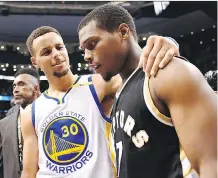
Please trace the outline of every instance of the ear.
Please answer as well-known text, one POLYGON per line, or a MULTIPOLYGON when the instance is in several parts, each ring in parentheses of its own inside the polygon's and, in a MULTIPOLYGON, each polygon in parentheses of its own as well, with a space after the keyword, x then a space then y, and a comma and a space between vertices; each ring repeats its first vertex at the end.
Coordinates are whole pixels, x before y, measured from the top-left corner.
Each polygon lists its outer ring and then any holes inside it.
POLYGON ((32 56, 31 58, 30 58, 33 66, 34 66, 38 71, 39 67, 36 62, 36 58, 32 56))
POLYGON ((38 85, 34 86, 34 92, 38 98, 41 94, 40 89, 38 85))
POLYGON ((128 39, 130 30, 129 26, 125 23, 124 23, 120 24, 120 26, 118 27, 118 31, 120 35, 120 36, 123 40, 128 39))

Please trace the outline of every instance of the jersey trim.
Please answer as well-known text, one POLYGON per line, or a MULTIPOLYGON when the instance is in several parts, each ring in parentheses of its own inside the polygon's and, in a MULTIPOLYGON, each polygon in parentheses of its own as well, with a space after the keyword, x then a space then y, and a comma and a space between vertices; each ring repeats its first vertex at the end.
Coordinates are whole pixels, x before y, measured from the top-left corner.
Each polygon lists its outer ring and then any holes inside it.
MULTIPOLYGON (((180 160, 182 165, 183 175, 184 178, 189 177, 189 175, 194 174, 194 172, 197 176, 197 174, 193 168, 192 167, 190 162, 185 154, 184 150, 180 147, 180 160)), ((190 177, 192 177, 191 175, 190 177)))
POLYGON ((31 110, 32 114, 32 122, 34 129, 35 127, 35 100, 32 104, 32 112, 31 110))
POLYGON ((132 77, 140 68, 138 66, 127 79, 123 84, 121 88, 117 91, 115 97, 116 95, 117 100, 118 99, 121 93, 128 82, 132 77))
POLYGON ((63 95, 62 99, 57 98, 49 96, 47 92, 49 92, 47 90, 42 94, 48 99, 52 99, 56 101, 58 105, 59 104, 65 103, 64 102, 64 100, 67 95, 74 85, 76 85, 80 78, 81 77, 76 75, 75 78, 76 76, 76 80, 66 92, 64 96, 63 95))
POLYGON ((160 112, 156 107, 153 102, 150 92, 149 87, 149 78, 147 77, 145 77, 144 85, 143 90, 144 99, 147 106, 149 110, 156 119, 165 124, 172 127, 173 126, 172 119, 166 116, 161 113, 160 112))
POLYGON ((75 81, 74 85, 80 80, 81 76, 78 76, 76 81, 75 81))
POLYGON ((60 100, 57 98, 52 97, 47 94, 47 89, 43 94, 45 98, 50 99, 51 99, 57 102, 57 104, 60 104, 60 100))
POLYGON ((62 99, 62 102, 60 103, 64 103, 64 100, 68 93, 70 92, 74 85, 76 85, 79 80, 81 77, 80 75, 79 78, 78 76, 75 82, 71 87, 69 90, 68 88, 68 90, 65 94, 62 99))
POLYGON ((90 84, 89 87, 89 88, 91 92, 97 106, 101 114, 105 121, 109 122, 110 124, 112 122, 110 118, 107 117, 104 113, 100 103, 95 89, 92 81, 92 77, 91 75, 88 79, 88 82, 92 82, 91 86, 90 84))
POLYGON ((186 60, 184 61, 191 63, 187 60, 189 59, 184 58, 186 57, 180 56, 175 55, 174 57, 184 60, 186 60))
POLYGON ((108 148, 111 161, 112 165, 113 172, 114 174, 114 178, 118 177, 117 176, 116 166, 116 162, 115 153, 112 141, 111 135, 110 132, 111 134, 111 129, 112 125, 110 123, 106 123, 106 135, 108 148))

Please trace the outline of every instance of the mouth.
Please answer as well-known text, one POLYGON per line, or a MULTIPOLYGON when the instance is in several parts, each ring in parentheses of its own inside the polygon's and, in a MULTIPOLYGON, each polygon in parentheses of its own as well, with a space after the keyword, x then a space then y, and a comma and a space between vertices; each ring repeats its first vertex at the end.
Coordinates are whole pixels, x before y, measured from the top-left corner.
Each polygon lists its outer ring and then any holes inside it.
POLYGON ((15 101, 16 100, 19 100, 23 98, 21 95, 18 95, 14 96, 15 101))
POLYGON ((90 64, 90 66, 94 71, 98 73, 98 72, 101 67, 101 65, 100 64, 96 65, 98 64, 90 64))
POLYGON ((65 61, 61 61, 53 65, 52 66, 52 67, 56 67, 57 65, 57 67, 62 65, 65 61))

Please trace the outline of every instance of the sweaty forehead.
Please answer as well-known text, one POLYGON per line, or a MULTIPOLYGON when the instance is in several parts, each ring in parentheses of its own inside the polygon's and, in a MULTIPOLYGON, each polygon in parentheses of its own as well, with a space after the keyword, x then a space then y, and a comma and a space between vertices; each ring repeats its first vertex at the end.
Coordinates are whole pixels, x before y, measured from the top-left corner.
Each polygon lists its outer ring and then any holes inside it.
POLYGON ((53 45, 60 44, 60 43, 63 44, 63 40, 61 36, 60 36, 54 32, 50 32, 45 34, 41 36, 40 36, 37 38, 33 40, 33 48, 34 50, 38 50, 42 48, 48 47, 53 45))
POLYGON ((104 33, 107 32, 97 27, 96 23, 97 22, 93 20, 91 21, 84 27, 79 31, 79 37, 80 45, 82 45, 85 41, 91 37, 96 36, 100 36, 104 33))

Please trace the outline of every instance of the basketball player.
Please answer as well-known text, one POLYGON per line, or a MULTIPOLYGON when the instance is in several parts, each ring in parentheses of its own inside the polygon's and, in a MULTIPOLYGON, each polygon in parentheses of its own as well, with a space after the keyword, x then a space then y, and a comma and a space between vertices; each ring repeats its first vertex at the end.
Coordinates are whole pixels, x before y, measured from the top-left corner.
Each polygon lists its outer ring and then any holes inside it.
POLYGON ((36 68, 41 68, 47 77, 49 84, 49 88, 30 106, 22 113, 22 128, 24 140, 24 146, 23 169, 22 178, 31 177, 44 178, 49 177, 56 178, 60 177, 105 178, 109 178, 113 177, 113 165, 108 150, 108 144, 107 137, 108 139, 111 120, 105 115, 111 107, 109 106, 102 110, 101 104, 104 104, 105 98, 115 93, 120 84, 121 77, 115 77, 108 83, 103 80, 100 75, 86 76, 80 76, 73 75, 69 68, 69 57, 61 36, 58 31, 50 27, 40 27, 32 32, 27 41, 27 46, 31 56, 31 61, 36 68))
POLYGON ((85 51, 85 58, 91 64, 95 64, 95 71, 101 74, 105 81, 109 81, 115 75, 120 74, 123 82, 122 88, 118 91, 112 113, 112 134, 114 141, 116 153, 117 171, 118 178, 181 178, 184 176, 180 158, 180 152, 183 148, 193 167, 202 178, 216 178, 216 141, 217 143, 216 132, 217 127, 216 120, 216 95, 209 86, 200 72, 195 66, 177 57, 173 59, 171 63, 162 70, 159 70, 156 77, 147 77, 143 71, 137 67, 142 50, 137 42, 137 35, 134 22, 129 12, 120 6, 108 4, 96 8, 92 11, 83 19, 78 28, 80 45, 85 51), (106 52, 108 48, 110 48, 110 53, 106 52))

